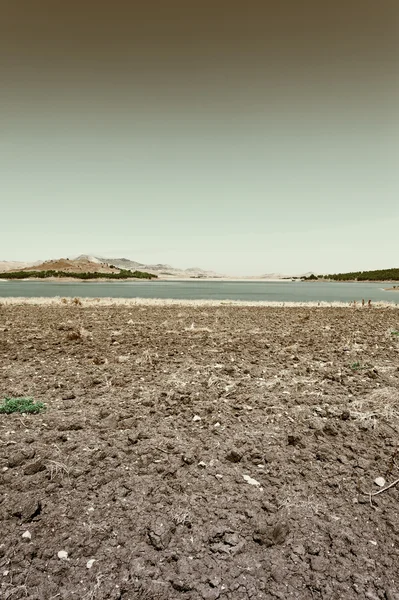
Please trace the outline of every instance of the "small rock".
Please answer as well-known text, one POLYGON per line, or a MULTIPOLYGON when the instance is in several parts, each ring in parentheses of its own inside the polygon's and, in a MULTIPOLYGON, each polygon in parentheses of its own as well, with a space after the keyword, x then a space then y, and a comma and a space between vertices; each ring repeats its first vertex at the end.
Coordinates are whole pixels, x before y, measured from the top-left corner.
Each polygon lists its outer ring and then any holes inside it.
POLYGON ((91 569, 95 561, 95 559, 89 559, 91 560, 87 561, 86 565, 87 569, 91 569))
POLYGON ((195 456, 191 453, 189 452, 183 455, 182 454, 182 459, 185 464, 190 465, 194 463, 195 461, 195 456))
POLYGON ((271 571, 271 575, 275 582, 280 583, 284 582, 287 576, 287 575, 282 569, 278 567, 274 567, 271 571))
POLYGON ((24 470, 24 474, 27 475, 32 475, 42 471, 45 470, 46 467, 42 460, 38 460, 31 464, 26 466, 24 470))
POLYGON ((19 466, 24 462, 25 462, 26 458, 24 454, 17 452, 19 453, 14 453, 9 456, 8 463, 8 467, 13 468, 19 466))
POLYGON ((197 422, 201 421, 201 417, 199 415, 195 415, 193 418, 193 422, 197 422))
POLYGON ((371 589, 367 590, 365 594, 365 598, 368 600, 379 600, 380 597, 376 595, 371 589))
POLYGON ((68 553, 66 551, 62 550, 63 551, 59 551, 57 555, 60 560, 68 560, 68 553))
POLYGON ((231 546, 235 546, 239 544, 239 537, 237 533, 235 532, 226 532, 224 536, 224 542, 229 545, 231 546))
POLYGON ((193 588, 192 584, 186 579, 180 578, 175 577, 172 581, 171 579, 171 584, 174 589, 179 592, 187 592, 193 589, 193 588))
POLYGON ((101 421, 101 428, 104 428, 108 430, 117 429, 118 425, 118 420, 116 416, 112 415, 111 415, 101 421))
POLYGON ((66 401, 68 400, 72 400, 76 398, 76 396, 73 392, 65 394, 62 398, 62 400, 66 401))
POLYGON ((204 587, 201 591, 201 596, 202 600, 218 600, 221 592, 219 587, 213 587, 215 588, 209 587, 204 587))
POLYGON ((206 468, 206 463, 202 461, 201 460, 198 464, 198 466, 202 468, 206 468))
POLYGON ((249 484, 255 486, 260 487, 261 483, 247 475, 243 475, 244 480, 249 484))
POLYGON ((315 555, 317 556, 312 556, 310 560, 311 567, 313 571, 322 572, 325 570, 326 565, 324 559, 320 556, 315 555))
POLYGON ((172 538, 175 531, 175 526, 167 524, 161 519, 157 519, 151 527, 149 527, 147 532, 148 536, 149 543, 157 550, 163 550, 167 548, 172 538))
POLYGON ((118 358, 118 362, 120 363, 124 363, 128 361, 129 361, 129 356, 124 355, 120 355, 118 358))
POLYGON ((30 498, 26 499, 22 499, 18 505, 14 507, 12 514, 20 519, 24 522, 30 522, 41 513, 42 507, 40 501, 33 499, 30 498))
POLYGON ((328 435, 334 436, 338 435, 338 431, 336 427, 330 422, 327 422, 323 428, 323 432, 328 435))
POLYGON ((386 483, 385 479, 382 477, 377 477, 374 481, 375 484, 380 487, 384 487, 386 483))
POLYGON ((22 534, 22 538, 27 540, 31 540, 31 536, 32 537, 30 532, 29 531, 26 531, 22 534))
POLYGON ((306 554, 306 550, 304 546, 302 544, 298 544, 294 546, 293 547, 292 549, 294 553, 300 556, 304 556, 306 554))

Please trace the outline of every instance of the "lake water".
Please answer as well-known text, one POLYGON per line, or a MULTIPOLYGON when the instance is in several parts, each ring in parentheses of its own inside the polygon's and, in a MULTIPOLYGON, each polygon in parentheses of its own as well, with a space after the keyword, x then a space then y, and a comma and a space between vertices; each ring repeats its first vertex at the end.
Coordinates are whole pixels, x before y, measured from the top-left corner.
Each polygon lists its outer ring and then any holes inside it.
POLYGON ((399 292, 391 291, 384 291, 383 287, 390 287, 391 284, 377 283, 301 282, 255 282, 209 281, 198 280, 188 281, 87 282, 23 281, 4 281, 0 282, 0 299, 6 297, 44 297, 139 298, 210 300, 221 300, 287 302, 348 302, 366 300, 399 303, 399 292))

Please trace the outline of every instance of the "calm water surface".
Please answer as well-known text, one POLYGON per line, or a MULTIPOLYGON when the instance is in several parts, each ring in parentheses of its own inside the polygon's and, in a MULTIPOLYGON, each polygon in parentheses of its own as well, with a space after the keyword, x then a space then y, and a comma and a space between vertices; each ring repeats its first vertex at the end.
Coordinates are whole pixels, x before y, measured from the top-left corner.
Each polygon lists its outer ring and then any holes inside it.
POLYGON ((312 301, 339 302, 348 302, 366 300, 399 303, 399 292, 391 291, 384 291, 383 287, 390 287, 390 284, 372 283, 305 282, 265 282, 197 281, 148 281, 126 282, 86 282, 10 281, 0 281, 0 297, 84 297, 143 298, 211 300, 267 301, 276 302, 308 302, 312 301))

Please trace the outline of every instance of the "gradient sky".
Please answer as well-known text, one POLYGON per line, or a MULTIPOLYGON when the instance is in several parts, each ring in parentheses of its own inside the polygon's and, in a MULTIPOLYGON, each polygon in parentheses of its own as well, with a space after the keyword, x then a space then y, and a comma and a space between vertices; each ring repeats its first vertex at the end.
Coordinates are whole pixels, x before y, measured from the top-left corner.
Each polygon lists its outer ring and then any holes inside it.
POLYGON ((398 137, 398 46, 399 4, 394 0, 300 1, 184 1, 0 0, 0 260, 36 260, 87 253, 183 267, 198 266, 227 274, 298 273, 314 270, 320 273, 399 266, 398 137))

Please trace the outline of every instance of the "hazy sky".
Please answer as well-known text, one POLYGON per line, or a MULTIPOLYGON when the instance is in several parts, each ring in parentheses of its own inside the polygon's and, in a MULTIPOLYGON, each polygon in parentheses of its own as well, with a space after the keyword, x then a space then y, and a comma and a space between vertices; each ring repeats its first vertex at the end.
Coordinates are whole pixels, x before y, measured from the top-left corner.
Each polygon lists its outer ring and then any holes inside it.
POLYGON ((398 45, 399 5, 396 0, 292 1, 161 0, 155 1, 0 0, 0 260, 36 260, 87 253, 113 257, 123 256, 146 263, 163 262, 182 267, 198 266, 230 274, 325 272, 399 266, 398 137, 398 45))

